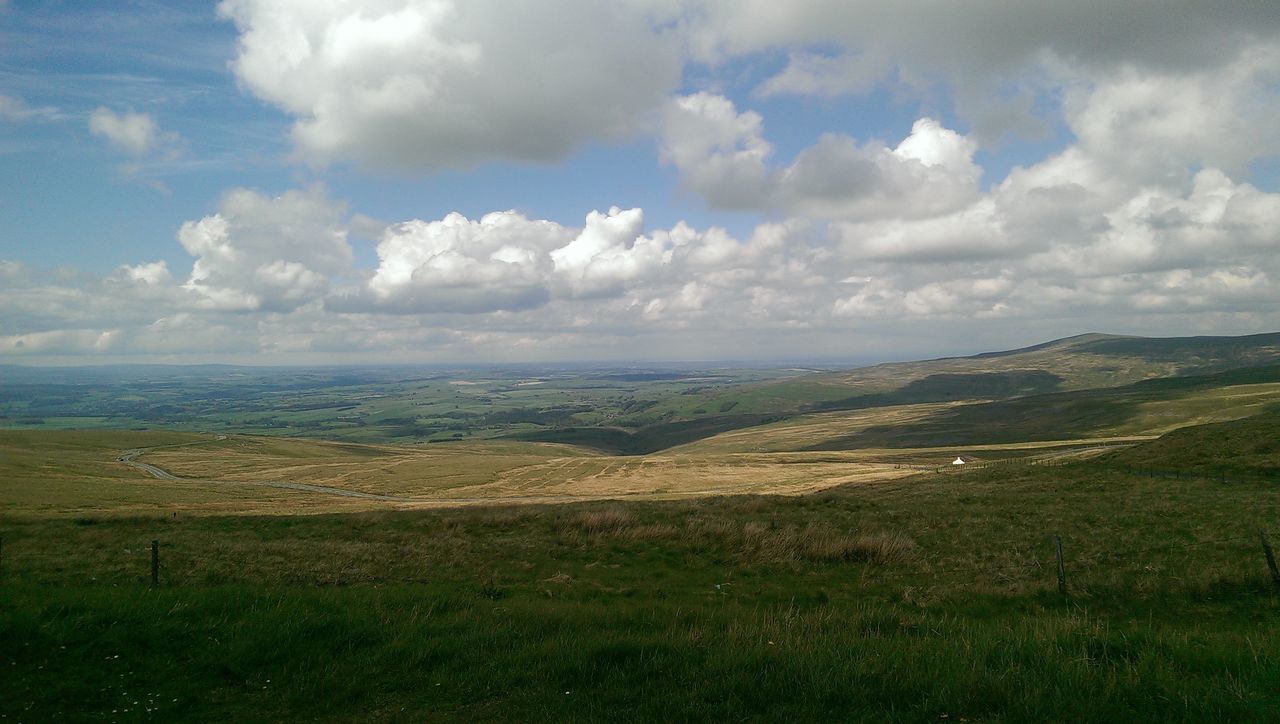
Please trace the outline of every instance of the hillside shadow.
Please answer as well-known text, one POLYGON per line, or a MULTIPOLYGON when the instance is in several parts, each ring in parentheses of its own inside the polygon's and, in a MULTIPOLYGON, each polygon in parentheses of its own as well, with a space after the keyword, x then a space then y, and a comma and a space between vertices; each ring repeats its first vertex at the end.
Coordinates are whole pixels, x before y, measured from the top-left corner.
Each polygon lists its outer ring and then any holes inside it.
POLYGON ((810 451, 846 450, 879 447, 898 448, 1015 443, 1086 437, 1135 419, 1142 403, 1174 399, 1196 391, 1233 385, 1256 384, 1280 381, 1280 367, 1271 366, 1207 375, 1153 379, 1122 387, 1046 394, 961 406, 941 411, 922 421, 907 424, 874 426, 853 434, 823 441, 802 449, 810 451))
POLYGON ((914 380, 891 392, 861 395, 807 406, 798 412, 778 414, 723 415, 657 423, 634 430, 586 427, 561 427, 514 434, 510 438, 524 441, 549 442, 579 445, 617 455, 642 455, 693 442, 725 432, 757 426, 792 418, 800 414, 874 408, 910 404, 1010 397, 1042 393, 1060 388, 1063 378, 1042 370, 1021 370, 1008 372, 963 374, 940 373, 914 380))
POLYGON ((864 409, 911 404, 981 399, 999 399, 1049 393, 1060 389, 1064 381, 1061 376, 1044 370, 1016 370, 1006 372, 984 373, 937 373, 908 383, 893 391, 852 396, 838 400, 817 403, 807 408, 807 412, 819 412, 864 409))

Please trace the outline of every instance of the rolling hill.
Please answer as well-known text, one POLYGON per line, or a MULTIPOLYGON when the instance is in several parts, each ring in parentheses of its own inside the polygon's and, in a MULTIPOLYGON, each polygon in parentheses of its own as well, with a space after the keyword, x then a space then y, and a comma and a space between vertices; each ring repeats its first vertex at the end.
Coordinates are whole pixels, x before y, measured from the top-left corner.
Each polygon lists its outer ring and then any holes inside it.
MULTIPOLYGON (((1236 337, 1151 338, 1087 334, 1008 351, 985 353, 972 356, 887 364, 668 397, 638 413, 619 417, 609 426, 568 426, 514 434, 520 440, 578 444, 617 454, 646 454, 737 430, 793 419, 801 415, 936 403, 981 402, 997 403, 1025 398, 1037 401, 942 413, 940 419, 926 422, 922 437, 947 437, 947 445, 979 433, 946 433, 942 430, 994 422, 1014 424, 1008 435, 1032 432, 1039 439, 1060 435, 1063 430, 1084 431, 1121 423, 1135 404, 1187 391, 1187 385, 1204 387, 1248 383, 1230 378, 1233 371, 1257 368, 1257 382, 1274 382, 1275 372, 1262 369, 1280 362, 1280 332, 1236 337), (1153 379, 1199 378, 1198 382, 1158 384, 1117 393, 1095 392, 1143 384, 1153 379), (1039 431, 1025 427, 1028 422, 1047 428, 1039 431), (1046 403, 1054 414, 1043 413, 1046 403)), ((870 442, 865 433, 858 443, 848 440, 817 449, 841 449, 870 442)), ((877 445, 891 435, 917 431, 881 430, 877 445)))
POLYGON ((1171 432, 1155 440, 1106 455, 1104 462, 1127 466, 1212 473, 1227 471, 1271 475, 1280 474, 1280 406, 1273 406, 1261 413, 1241 419, 1186 427, 1171 432))

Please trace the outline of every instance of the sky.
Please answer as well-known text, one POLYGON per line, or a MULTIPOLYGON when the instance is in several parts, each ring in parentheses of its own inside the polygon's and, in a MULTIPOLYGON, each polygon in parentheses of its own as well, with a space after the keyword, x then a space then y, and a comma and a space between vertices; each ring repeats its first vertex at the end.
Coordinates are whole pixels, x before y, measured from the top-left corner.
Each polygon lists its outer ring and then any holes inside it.
POLYGON ((0 0, 0 364, 178 363, 313 364, 725 361, 880 361, 1005 349, 1087 332, 1165 336, 1269 332, 1280 325, 1280 5, 1268 0, 1007 1, 859 0, 225 0, 218 2, 0 0))

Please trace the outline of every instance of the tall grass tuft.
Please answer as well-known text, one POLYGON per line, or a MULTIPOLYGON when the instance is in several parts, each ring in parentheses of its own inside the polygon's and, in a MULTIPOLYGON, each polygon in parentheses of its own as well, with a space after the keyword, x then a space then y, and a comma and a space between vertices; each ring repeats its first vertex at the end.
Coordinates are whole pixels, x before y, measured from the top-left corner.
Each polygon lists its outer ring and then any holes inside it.
POLYGON ((913 554, 916 547, 914 541, 899 533, 857 534, 839 531, 831 527, 811 524, 803 528, 793 526, 779 527, 756 522, 744 525, 739 548, 746 557, 775 561, 798 560, 818 562, 866 562, 883 564, 903 561, 913 554))
POLYGON ((900 561, 911 555, 915 548, 913 541, 899 534, 850 535, 846 534, 822 534, 804 539, 799 555, 806 560, 835 562, 844 561, 859 561, 886 564, 900 561))
POLYGON ((619 508, 606 508, 598 510, 584 511, 571 518, 570 522, 571 528, 590 534, 616 534, 631 525, 634 520, 634 514, 619 508))

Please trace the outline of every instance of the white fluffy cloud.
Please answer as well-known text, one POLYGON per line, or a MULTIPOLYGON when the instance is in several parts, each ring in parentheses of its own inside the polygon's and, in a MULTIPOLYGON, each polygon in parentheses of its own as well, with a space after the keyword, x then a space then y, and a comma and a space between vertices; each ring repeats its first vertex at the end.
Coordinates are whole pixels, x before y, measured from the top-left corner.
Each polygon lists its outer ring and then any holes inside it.
POLYGON ((1216 168, 1197 172, 1190 189, 1184 193, 1145 188, 1103 214, 1095 232, 1054 245, 1029 259, 1036 269, 1092 277, 1247 264, 1280 249, 1280 195, 1263 193, 1248 184, 1237 184, 1216 168))
POLYGON ((606 215, 595 211, 588 215, 584 229, 568 244, 550 253, 558 279, 567 289, 570 296, 591 297, 617 293, 628 284, 647 279, 671 261, 670 248, 662 239, 642 236, 643 214, 641 209, 620 210, 614 206, 606 215))
POLYGON ((1115 173, 1142 183, 1179 183, 1186 177, 1189 168, 1215 167, 1233 174, 1245 173, 1251 160, 1280 153, 1280 132, 1273 120, 1280 111, 1280 46, 1263 48, 1247 47, 1236 59, 1219 67, 1188 72, 1156 72, 1127 67, 1068 92, 1064 115, 1082 150, 1115 173))
POLYGON ((489 213, 475 222, 455 213, 435 222, 412 220, 387 228, 377 248, 379 267, 367 284, 374 305, 382 309, 412 312, 479 312, 540 306, 549 299, 550 251, 568 242, 573 233, 559 224, 543 220, 532 221, 515 211, 489 213))
POLYGON ((690 180, 732 177, 761 204, 796 216, 759 225, 743 239, 715 227, 646 230, 641 209, 591 211, 579 229, 505 210, 472 220, 456 214, 384 225, 356 215, 350 223, 381 234, 376 269, 354 269, 343 207, 317 187, 272 197, 239 188, 225 195, 216 213, 183 225, 177 238, 194 259, 190 275, 176 274, 162 261, 123 266, 101 279, 0 263, 0 306, 6 310, 0 351, 15 356, 206 353, 222 350, 305 358, 381 353, 411 356, 425 348, 456 359, 480 354, 506 359, 639 354, 801 356, 837 346, 851 333, 861 339, 931 329, 930 338, 960 340, 966 331, 999 319, 998 329, 1023 341, 1099 327, 1129 331, 1251 331, 1276 325, 1280 297, 1280 194, 1265 191, 1205 162, 1235 157, 1180 149, 1172 167, 1185 173, 1152 173, 1150 165, 1117 168, 1112 149, 1127 138, 1135 158, 1177 145, 1153 131, 1151 145, 1130 134, 1131 124, 1085 123, 1103 103, 1133 105, 1104 85, 1079 100, 1081 140, 1039 162, 1015 169, 993 187, 980 191, 971 141, 925 118, 893 147, 828 135, 785 167, 773 165, 760 118, 708 93, 679 100, 666 157, 690 180))
POLYGON ((575 230, 547 220, 531 220, 516 211, 494 212, 474 221, 455 213, 435 222, 415 220, 388 227, 378 246, 379 265, 364 289, 347 291, 331 305, 337 309, 368 309, 406 313, 471 313, 538 308, 555 299, 617 297, 633 286, 654 280, 670 270, 674 247, 696 237, 660 232, 652 236, 644 235, 643 212, 639 209, 622 210, 615 207, 604 213, 591 211, 583 228, 575 230))
POLYGON ((1103 185, 1091 190, 1082 186, 1095 171, 1079 161, 1057 158, 1013 176, 983 200, 963 212, 910 225, 892 224, 837 225, 833 231, 845 240, 841 250, 851 258, 871 263, 880 275, 850 279, 851 291, 833 305, 836 315, 862 318, 999 317, 1028 319, 1093 314, 1097 320, 1114 320, 1128 314, 1147 315, 1240 313, 1272 309, 1280 299, 1272 281, 1280 272, 1280 195, 1235 182, 1218 169, 1202 169, 1185 189, 1103 185), (1062 175, 1064 169, 1084 170, 1078 179, 1062 175))
MULTIPOLYGON (((1280 15, 1263 2, 1212 6, 1187 0, 1119 5, 1101 0, 1032 4, 985 0, 964 4, 754 0, 600 4, 567 0, 516 6, 491 0, 381 0, 372 3, 226 0, 219 7, 242 34, 233 69, 243 88, 292 117, 296 149, 304 158, 421 171, 507 160, 547 161, 592 141, 652 131, 662 162, 713 209, 752 213, 751 232, 684 223, 649 230, 633 198, 575 219, 538 219, 517 211, 380 221, 353 215, 316 187, 272 197, 239 188, 226 194, 215 213, 183 224, 177 238, 193 258, 191 272, 158 261, 125 265, 102 277, 0 263, 0 351, 29 355, 197 352, 224 349, 294 358, 352 355, 508 359, 647 356, 806 356, 857 352, 862 340, 894 338, 900 350, 942 351, 982 329, 984 347, 1094 329, 1165 333, 1259 331, 1280 325, 1280 197, 1258 169, 1280 156, 1280 15), (921 102, 920 119, 882 141, 836 132, 815 136, 793 157, 783 159, 765 129, 789 120, 779 108, 795 95, 833 96, 876 90, 921 102), (1047 126, 1061 138, 1056 147, 998 177, 984 177, 979 149, 1011 129, 1030 135, 1047 126), (346 234, 377 241, 377 263, 357 268, 346 234), (752 89, 740 108, 724 94, 752 89), (758 69, 786 61, 771 78, 758 69)), ((102 110, 93 132, 135 157, 151 153, 165 142, 150 116, 102 110)), ((33 118, 25 103, 0 95, 0 118, 33 118)))
POLYGON ((929 339, 956 342, 992 320, 1014 339, 1035 339, 1099 326, 1148 332, 1157 323, 1216 332, 1246 331, 1278 321, 1271 310, 1280 305, 1280 196, 1203 169, 1186 189, 1108 188, 1058 193, 1088 175, 1087 164, 1056 158, 1022 171, 961 210, 914 221, 886 218, 824 226, 799 219, 762 224, 746 237, 684 224, 646 232, 640 209, 591 212, 579 229, 505 210, 472 221, 455 213, 434 221, 416 220, 389 225, 379 244, 377 269, 352 270, 339 206, 315 189, 268 197, 242 189, 227 194, 216 213, 185 225, 178 237, 195 259, 190 277, 175 276, 162 261, 124 266, 100 279, 63 272, 41 272, 13 263, 0 264, 0 305, 5 311, 0 354, 38 358, 74 355, 266 354, 292 359, 353 359, 367 354, 505 359, 683 355, 793 357, 850 350, 848 340, 931 330, 929 339), (1078 203, 1085 218, 1073 226, 1054 222, 1078 203), (1057 227, 1054 237, 1027 239, 1025 229, 1057 227))
POLYGON ((244 87, 295 117, 294 139, 302 155, 313 160, 349 159, 379 167, 422 169, 470 166, 497 158, 544 162, 561 158, 585 140, 622 138, 637 129, 642 114, 655 107, 679 83, 681 62, 677 38, 661 30, 653 14, 635 4, 562 0, 534 3, 511 3, 494 0, 385 0, 376 3, 257 0, 223 0, 218 11, 235 22, 241 33, 239 55, 231 66, 244 87))
POLYGON ((733 103, 722 96, 700 93, 674 99, 666 111, 662 143, 662 158, 677 167, 684 185, 704 197, 713 206, 731 209, 781 210, 791 214, 830 219, 906 218, 935 216, 958 208, 977 198, 981 170, 972 160, 977 144, 929 117, 916 121, 909 135, 893 148, 874 142, 861 145, 847 135, 825 134, 815 145, 802 151, 790 166, 780 168, 769 163, 774 147, 764 139, 762 117, 751 111, 738 113, 733 103))
POLYGON ((351 252, 342 218, 344 207, 329 200, 319 187, 303 191, 290 191, 274 199, 244 188, 232 190, 223 197, 217 213, 182 225, 177 236, 184 249, 196 258, 184 288, 198 295, 202 307, 231 310, 288 310, 319 298, 328 290, 330 278, 350 271, 351 252))
POLYGON ((698 93, 671 100, 666 109, 660 142, 662 159, 678 168, 684 185, 700 194, 713 206, 732 209, 760 207, 769 203, 776 180, 767 163, 774 147, 763 138, 763 121, 759 114, 749 111, 739 114, 730 99, 707 93, 698 93))

